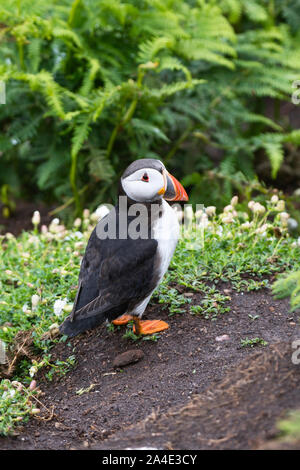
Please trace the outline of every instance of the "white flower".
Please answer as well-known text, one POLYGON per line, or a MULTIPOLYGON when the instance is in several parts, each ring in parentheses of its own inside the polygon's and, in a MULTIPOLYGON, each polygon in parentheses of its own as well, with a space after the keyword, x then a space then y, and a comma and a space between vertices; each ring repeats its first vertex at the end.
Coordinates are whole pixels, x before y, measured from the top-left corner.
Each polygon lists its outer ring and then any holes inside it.
POLYGON ((30 377, 33 377, 36 373, 38 370, 36 366, 32 366, 29 370, 29 373, 30 377))
POLYGON ((63 309, 67 303, 67 299, 66 298, 63 300, 61 300, 59 299, 54 302, 53 310, 54 308, 54 313, 56 316, 60 316, 62 312, 63 309))
POLYGON ((74 237, 79 238, 77 239, 81 239, 83 237, 83 233, 79 231, 77 231, 74 233, 74 237))
POLYGON ((37 247, 39 243, 39 239, 38 237, 33 235, 32 237, 31 235, 28 239, 28 243, 31 244, 35 245, 35 247, 37 247))
POLYGON ((290 216, 289 214, 285 212, 282 212, 279 214, 282 227, 287 227, 288 225, 288 220, 290 216))
POLYGON ((232 205, 228 205, 224 207, 223 211, 224 213, 228 213, 233 211, 233 207, 232 205))
POLYGON ((268 230, 268 226, 267 224, 263 224, 261 227, 257 228, 255 232, 258 234, 262 234, 262 236, 265 236, 266 234, 267 228, 268 230))
POLYGON ((49 331, 54 330, 59 328, 59 327, 58 323, 54 323, 50 325, 49 330, 49 331))
POLYGON ((65 229, 64 225, 60 225, 59 223, 59 219, 57 218, 56 218, 52 220, 49 226, 49 231, 54 234, 58 234, 59 232, 63 232, 65 229))
POLYGON ((214 206, 208 206, 205 210, 206 213, 209 217, 214 216, 215 216, 216 212, 216 207, 214 206))
POLYGON ((39 295, 35 294, 31 296, 32 309, 33 311, 36 310, 38 304, 40 299, 39 295))
POLYGON ((286 212, 282 212, 279 214, 280 216, 281 221, 283 224, 287 224, 287 220, 289 219, 290 215, 286 212))
POLYGON ((264 214, 265 210, 266 210, 265 207, 258 202, 255 202, 252 208, 253 213, 258 214, 264 214))
POLYGON ((283 200, 279 200, 275 208, 277 210, 281 212, 285 210, 285 201, 283 200))
POLYGON ((32 219, 32 223, 34 226, 38 226, 39 225, 41 220, 40 213, 37 209, 36 211, 34 211, 32 219))
POLYGON ((28 306, 27 304, 24 304, 22 308, 23 313, 28 314, 32 313, 31 312, 31 311, 28 306))
POLYGON ((277 195, 273 195, 271 198, 271 203, 273 204, 277 204, 277 203, 279 199, 277 195))
POLYGON ((81 225, 81 218, 76 218, 73 224, 75 226, 73 227, 79 228, 81 225))
POLYGON ((236 196, 233 196, 231 200, 231 204, 232 206, 236 206, 238 202, 238 196, 234 195, 236 196))
POLYGON ((198 220, 199 220, 199 226, 200 228, 204 228, 204 229, 208 227, 209 223, 207 214, 205 213, 204 212, 198 220))
POLYGON ((241 225, 241 229, 247 229, 251 227, 253 225, 252 222, 247 221, 242 224, 241 225))
POLYGON ((13 234, 9 232, 8 231, 5 235, 8 240, 11 240, 15 238, 13 234))
POLYGON ((222 218, 222 222, 226 224, 231 223, 234 221, 233 214, 229 213, 224 217, 222 218))
POLYGON ((88 219, 90 217, 90 213, 89 209, 84 209, 83 212, 83 217, 84 219, 88 219))

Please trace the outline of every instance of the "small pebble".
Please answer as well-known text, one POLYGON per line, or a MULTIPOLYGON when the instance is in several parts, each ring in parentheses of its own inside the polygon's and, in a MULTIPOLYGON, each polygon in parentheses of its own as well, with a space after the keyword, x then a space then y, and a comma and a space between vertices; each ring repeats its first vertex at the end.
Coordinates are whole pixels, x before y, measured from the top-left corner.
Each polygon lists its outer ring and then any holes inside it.
POLYGON ((135 363, 143 359, 144 355, 143 351, 138 349, 132 349, 120 354, 115 358, 113 362, 113 366, 114 368, 123 367, 132 363, 135 363))
POLYGON ((215 338, 217 342, 227 341, 229 340, 229 336, 227 334, 223 334, 225 335, 218 336, 215 338))

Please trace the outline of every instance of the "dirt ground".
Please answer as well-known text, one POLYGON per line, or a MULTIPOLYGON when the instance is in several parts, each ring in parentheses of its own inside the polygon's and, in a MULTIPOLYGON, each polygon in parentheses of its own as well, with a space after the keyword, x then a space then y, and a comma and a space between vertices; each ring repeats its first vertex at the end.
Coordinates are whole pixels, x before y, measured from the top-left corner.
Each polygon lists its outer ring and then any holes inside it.
MULTIPOLYGON (((300 328, 297 313, 290 314, 287 300, 275 300, 267 289, 245 293, 237 293, 224 283, 221 290, 230 290, 230 312, 218 317, 216 321, 207 320, 200 316, 190 315, 188 306, 185 313, 171 316, 157 304, 150 305, 144 314, 147 319, 159 318, 169 322, 171 328, 163 332, 157 342, 142 340, 136 342, 123 338, 125 327, 120 327, 119 331, 110 332, 105 325, 55 346, 52 351, 53 358, 63 360, 74 353, 77 364, 64 376, 49 382, 42 376, 38 377, 38 384, 45 395, 40 398, 44 405, 41 416, 34 418, 13 437, 0 438, 0 449, 122 449, 149 446, 159 449, 250 449, 267 446, 276 435, 275 422, 289 410, 300 407, 300 367, 292 364, 292 340, 300 338, 300 328), (113 368, 113 361, 119 354, 132 349, 142 350, 145 356, 138 362, 119 369, 113 368), (241 347, 241 339, 260 337, 268 342, 268 346, 241 347), (85 389, 86 393, 76 394, 80 389, 85 389)), ((186 293, 195 305, 200 302, 201 294, 186 293)))
POLYGON ((3 217, 2 210, 2 204, 0 204, 0 234, 5 234, 6 232, 10 232, 16 236, 20 234, 24 230, 32 230, 33 226, 31 221, 33 214, 35 210, 39 210, 41 217, 41 224, 49 225, 54 216, 49 215, 49 211, 50 211, 55 207, 48 207, 41 203, 32 202, 24 201, 16 201, 16 209, 14 213, 11 217, 7 218, 3 217))

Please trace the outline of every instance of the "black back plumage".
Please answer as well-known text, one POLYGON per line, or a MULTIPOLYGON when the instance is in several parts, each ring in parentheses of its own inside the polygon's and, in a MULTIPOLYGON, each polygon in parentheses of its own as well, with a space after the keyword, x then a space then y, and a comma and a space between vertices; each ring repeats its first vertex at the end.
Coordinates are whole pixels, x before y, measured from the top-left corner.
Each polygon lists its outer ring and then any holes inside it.
MULTIPOLYGON (((157 285, 159 261, 157 250, 157 241, 151 237, 151 231, 150 214, 148 214, 148 239, 133 239, 129 238, 121 239, 119 235, 119 207, 117 207, 101 220, 91 234, 80 269, 78 289, 72 312, 65 320, 60 328, 61 333, 70 336, 74 336, 88 329, 94 328, 106 320, 111 321, 133 308, 146 298, 157 285), (116 216, 116 239, 100 239, 97 235, 99 229, 103 231, 109 222, 110 218, 116 216)), ((128 217, 128 225, 135 217, 128 217)))

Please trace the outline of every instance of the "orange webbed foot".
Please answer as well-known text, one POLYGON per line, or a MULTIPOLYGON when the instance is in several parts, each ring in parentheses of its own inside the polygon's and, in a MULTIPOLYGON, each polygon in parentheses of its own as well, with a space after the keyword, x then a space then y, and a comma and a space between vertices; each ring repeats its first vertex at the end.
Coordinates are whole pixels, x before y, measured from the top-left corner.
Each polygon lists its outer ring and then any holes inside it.
POLYGON ((135 334, 142 335, 151 335, 155 333, 163 331, 169 328, 169 324, 161 320, 144 320, 142 321, 138 319, 140 318, 134 317, 134 322, 133 331, 135 334))
POLYGON ((112 321, 113 324, 117 326, 120 325, 125 325, 131 321, 133 320, 133 316, 125 314, 112 321))

